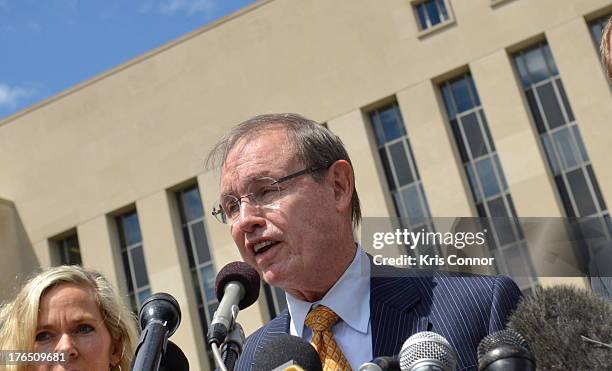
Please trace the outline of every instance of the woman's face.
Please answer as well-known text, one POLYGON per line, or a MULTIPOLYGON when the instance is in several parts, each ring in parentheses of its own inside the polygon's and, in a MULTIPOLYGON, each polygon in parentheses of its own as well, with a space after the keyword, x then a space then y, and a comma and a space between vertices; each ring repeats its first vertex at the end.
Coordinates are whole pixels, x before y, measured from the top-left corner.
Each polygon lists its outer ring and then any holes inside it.
POLYGON ((34 348, 34 352, 56 353, 63 352, 66 361, 62 363, 36 365, 35 370, 78 370, 82 371, 89 370, 93 371, 102 370, 106 371, 120 361, 122 346, 113 340, 103 320, 92 290, 73 284, 60 284, 44 294, 40 302, 38 320, 34 348))

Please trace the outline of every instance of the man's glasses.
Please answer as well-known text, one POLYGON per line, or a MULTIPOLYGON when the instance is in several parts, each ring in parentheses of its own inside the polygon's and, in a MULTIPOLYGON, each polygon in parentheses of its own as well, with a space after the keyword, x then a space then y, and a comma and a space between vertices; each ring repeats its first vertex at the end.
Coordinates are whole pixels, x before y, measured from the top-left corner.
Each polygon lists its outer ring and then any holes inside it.
POLYGON ((247 189, 247 194, 239 197, 232 195, 224 195, 218 201, 214 203, 212 214, 218 221, 224 224, 233 224, 238 218, 240 214, 240 210, 242 199, 247 198, 251 205, 261 207, 270 206, 281 198, 281 193, 280 184, 287 181, 300 176, 329 168, 333 162, 326 164, 307 168, 278 179, 267 177, 258 178, 251 183, 247 189))

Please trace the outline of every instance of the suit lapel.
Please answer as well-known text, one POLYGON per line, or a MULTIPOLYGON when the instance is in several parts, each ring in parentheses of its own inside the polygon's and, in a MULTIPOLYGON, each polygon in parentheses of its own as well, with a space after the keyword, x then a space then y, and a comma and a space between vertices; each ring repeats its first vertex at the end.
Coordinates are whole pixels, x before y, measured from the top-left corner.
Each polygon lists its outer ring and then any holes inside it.
POLYGON ((280 334, 289 334, 290 318, 289 311, 285 308, 279 315, 269 322, 256 346, 256 353, 261 352, 265 350, 267 346, 274 338, 280 334))
POLYGON ((420 331, 427 331, 429 326, 428 317, 417 312, 420 296, 415 277, 397 277, 397 270, 382 274, 378 272, 372 274, 370 294, 370 318, 371 322, 373 355, 375 357, 397 355, 401 349, 402 344, 410 335, 420 331))

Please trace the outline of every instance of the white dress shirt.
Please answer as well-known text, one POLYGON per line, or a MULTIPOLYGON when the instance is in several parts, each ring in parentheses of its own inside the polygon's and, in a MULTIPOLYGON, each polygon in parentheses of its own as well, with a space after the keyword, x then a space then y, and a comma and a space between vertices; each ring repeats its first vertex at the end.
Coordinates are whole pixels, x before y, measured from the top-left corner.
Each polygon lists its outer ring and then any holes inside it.
POLYGON ((310 342, 312 335, 312 331, 304 325, 305 319, 311 308, 320 305, 324 305, 334 311, 341 318, 332 329, 335 339, 353 370, 357 370, 362 364, 372 359, 372 335, 370 321, 370 265, 368 257, 358 245, 353 261, 340 278, 320 301, 312 303, 300 300, 286 293, 289 313, 291 317, 290 326, 290 334, 301 337, 310 342))

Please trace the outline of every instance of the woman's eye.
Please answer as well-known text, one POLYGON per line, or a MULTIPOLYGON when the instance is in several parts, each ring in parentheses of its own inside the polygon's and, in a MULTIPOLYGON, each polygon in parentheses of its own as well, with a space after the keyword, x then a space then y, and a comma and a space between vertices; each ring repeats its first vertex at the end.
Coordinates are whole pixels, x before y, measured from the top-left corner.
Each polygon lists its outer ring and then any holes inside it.
POLYGON ((36 334, 35 341, 40 342, 42 342, 50 339, 51 337, 51 333, 47 331, 43 331, 36 334))
POLYGON ((94 329, 92 326, 84 324, 80 324, 77 329, 77 333, 84 334, 86 334, 94 331, 94 329))

